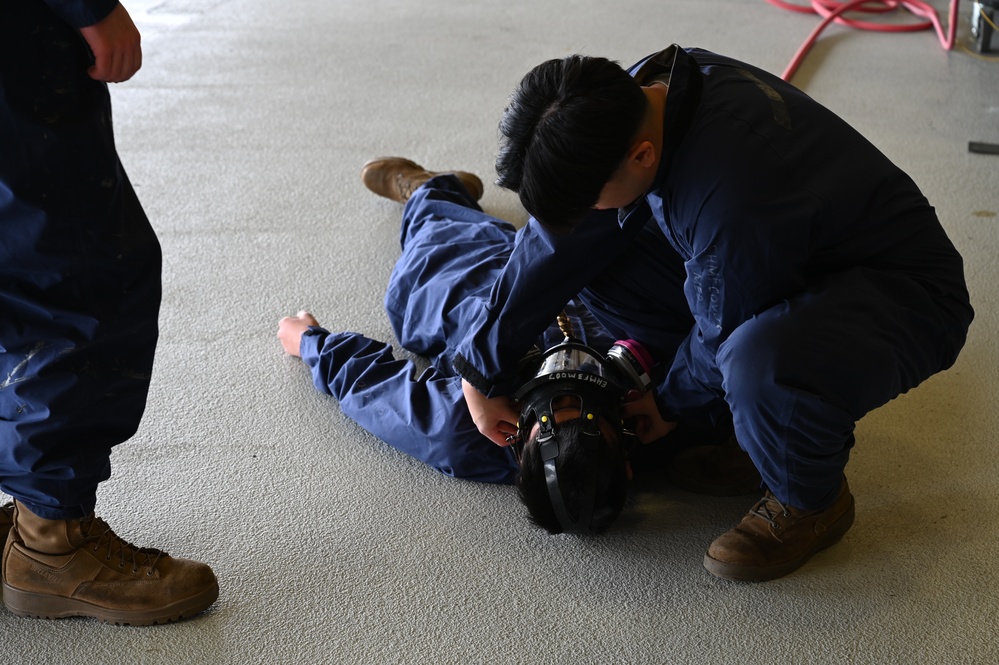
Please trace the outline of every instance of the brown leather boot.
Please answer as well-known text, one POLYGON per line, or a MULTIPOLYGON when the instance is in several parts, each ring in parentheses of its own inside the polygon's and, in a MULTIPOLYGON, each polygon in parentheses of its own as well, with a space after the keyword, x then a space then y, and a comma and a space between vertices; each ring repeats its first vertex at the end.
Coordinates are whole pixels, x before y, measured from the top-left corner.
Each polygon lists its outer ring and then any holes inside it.
POLYGON ((368 161, 362 168, 361 178, 365 186, 374 193, 404 204, 412 195, 415 190, 434 176, 449 174, 456 176, 476 201, 480 200, 484 190, 481 180, 472 173, 457 171, 431 172, 412 161, 401 157, 383 157, 368 161))
POLYGON ((716 496, 734 496, 758 493, 762 485, 762 479, 750 457, 739 445, 735 437, 731 436, 726 442, 719 445, 699 446, 683 450, 676 455, 670 464, 668 477, 671 482, 682 489, 695 493, 716 496))
POLYGON ((46 520, 37 516, 15 501, 14 522, 2 557, 3 601, 14 614, 42 618, 89 616, 111 623, 130 625, 149 625, 169 622, 192 616, 208 608, 218 597, 218 585, 214 573, 207 565, 186 559, 174 558, 159 550, 135 547, 116 536, 104 521, 94 516, 70 521, 46 520))
POLYGON ((768 491, 736 527, 717 538, 710 546, 704 558, 704 567, 715 576, 736 581, 765 581, 783 576, 799 568, 817 552, 834 544, 848 531, 854 520, 854 499, 844 478, 838 496, 831 506, 823 510, 807 512, 781 503, 768 491))

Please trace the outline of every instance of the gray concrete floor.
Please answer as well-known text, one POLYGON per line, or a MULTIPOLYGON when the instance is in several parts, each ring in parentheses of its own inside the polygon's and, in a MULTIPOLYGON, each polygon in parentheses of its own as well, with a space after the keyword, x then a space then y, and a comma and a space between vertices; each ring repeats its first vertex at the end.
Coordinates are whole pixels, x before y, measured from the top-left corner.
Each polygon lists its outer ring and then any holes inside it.
MULTIPOLYGON (((964 257, 978 319, 956 366, 863 419, 848 472, 858 507, 857 523, 844 540, 794 575, 765 585, 734 585, 713 579, 700 567, 703 550, 750 507, 745 499, 703 499, 666 487, 638 491, 623 526, 602 539, 549 538, 527 524, 511 489, 450 480, 393 451, 345 419, 334 402, 314 392, 300 363, 282 355, 275 336, 277 318, 306 307, 328 326, 391 339, 380 300, 397 251, 398 206, 370 195, 359 183, 359 167, 370 156, 401 153, 434 167, 471 169, 491 180, 499 114, 518 78, 539 61, 576 52, 605 55, 627 64, 672 42, 716 50, 779 73, 817 21, 758 1, 636 0, 630 2, 490 0, 467 2, 380 0, 143 0, 127 3, 144 34, 145 67, 131 82, 112 87, 119 152, 165 248, 162 336, 147 415, 136 438, 115 450, 113 478, 102 487, 99 511, 127 540, 210 562, 221 580, 222 597, 204 616, 177 625, 142 629, 113 627, 87 620, 35 621, 0 612, 1 660, 18 663, 926 663, 995 663, 999 470, 995 450, 999 377, 995 261, 999 240, 999 157, 968 153, 968 141, 999 142, 999 64, 959 49, 946 54, 932 33, 886 35, 831 28, 794 81, 857 127, 921 185, 964 257)), ((489 186, 482 202, 488 211, 519 223, 525 218, 513 195, 489 186)), ((967 44, 969 1, 961 7, 960 40, 967 44)))

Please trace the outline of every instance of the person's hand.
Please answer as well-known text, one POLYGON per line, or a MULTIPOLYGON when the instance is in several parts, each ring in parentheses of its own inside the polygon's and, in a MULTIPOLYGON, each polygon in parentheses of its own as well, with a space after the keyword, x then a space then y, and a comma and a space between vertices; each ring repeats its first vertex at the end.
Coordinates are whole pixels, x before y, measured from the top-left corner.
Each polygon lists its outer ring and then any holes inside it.
POLYGON ((88 73, 95 80, 106 82, 121 82, 129 79, 141 68, 142 58, 140 34, 123 6, 119 4, 105 18, 93 25, 80 28, 80 32, 89 46, 95 57, 95 64, 89 68, 88 73))
POLYGON ((655 401, 655 397, 653 391, 648 391, 640 395, 628 395, 629 399, 625 402, 622 408, 622 417, 632 422, 634 430, 640 442, 646 444, 657 440, 667 435, 676 427, 676 423, 665 421, 662 416, 655 401))
POLYGON ((462 387, 468 409, 473 421, 481 433, 499 446, 508 446, 513 442, 513 438, 517 433, 517 423, 519 419, 519 413, 512 398, 505 396, 490 398, 480 392, 466 380, 462 379, 462 387))
POLYGON ((290 355, 301 358, 300 349, 302 335, 312 326, 319 326, 318 322, 309 312, 301 311, 294 316, 284 317, 279 321, 277 337, 280 341, 285 352, 290 355))

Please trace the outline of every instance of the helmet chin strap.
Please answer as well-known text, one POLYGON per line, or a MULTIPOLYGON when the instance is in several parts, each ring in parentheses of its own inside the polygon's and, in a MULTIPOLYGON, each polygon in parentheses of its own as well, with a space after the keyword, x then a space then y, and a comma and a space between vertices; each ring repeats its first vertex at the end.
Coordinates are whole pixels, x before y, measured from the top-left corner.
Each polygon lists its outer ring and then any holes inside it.
MULTIPOLYGON (((557 460, 562 453, 560 441, 555 437, 555 424, 552 416, 544 415, 539 419, 539 434, 537 440, 544 467, 547 490, 556 516, 565 531, 582 532, 592 532, 592 519, 595 506, 599 465, 594 462, 588 470, 589 477, 585 485, 585 493, 578 503, 580 509, 575 517, 570 512, 559 484, 557 460)), ((594 450, 599 446, 600 434, 593 413, 588 412, 580 417, 591 418, 594 424, 593 432, 585 427, 582 445, 589 450, 594 450)))

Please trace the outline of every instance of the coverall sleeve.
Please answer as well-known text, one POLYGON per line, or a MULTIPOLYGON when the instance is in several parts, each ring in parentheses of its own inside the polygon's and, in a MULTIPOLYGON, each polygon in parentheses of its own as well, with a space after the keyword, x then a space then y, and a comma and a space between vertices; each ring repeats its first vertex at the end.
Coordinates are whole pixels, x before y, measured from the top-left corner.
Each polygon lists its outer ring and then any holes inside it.
POLYGON ((390 346, 355 333, 332 333, 320 328, 311 328, 303 336, 300 347, 301 356, 310 369, 315 388, 337 399, 344 413, 369 432, 398 450, 423 462, 450 476, 491 483, 513 483, 517 468, 513 453, 507 448, 499 448, 480 434, 468 414, 458 377, 448 376, 432 367, 416 378, 414 362, 395 358, 390 346))
POLYGON ((509 394, 516 388, 518 362, 569 301, 573 298, 624 249, 640 228, 641 224, 620 227, 615 210, 592 212, 571 234, 559 235, 547 233, 534 218, 519 232, 511 257, 490 292, 489 300, 469 327, 470 332, 457 346, 453 361, 454 369, 478 390, 489 396, 509 394))
POLYGON ((119 3, 118 0, 43 0, 61 19, 72 26, 78 28, 90 26, 99 22, 110 14, 119 3))

